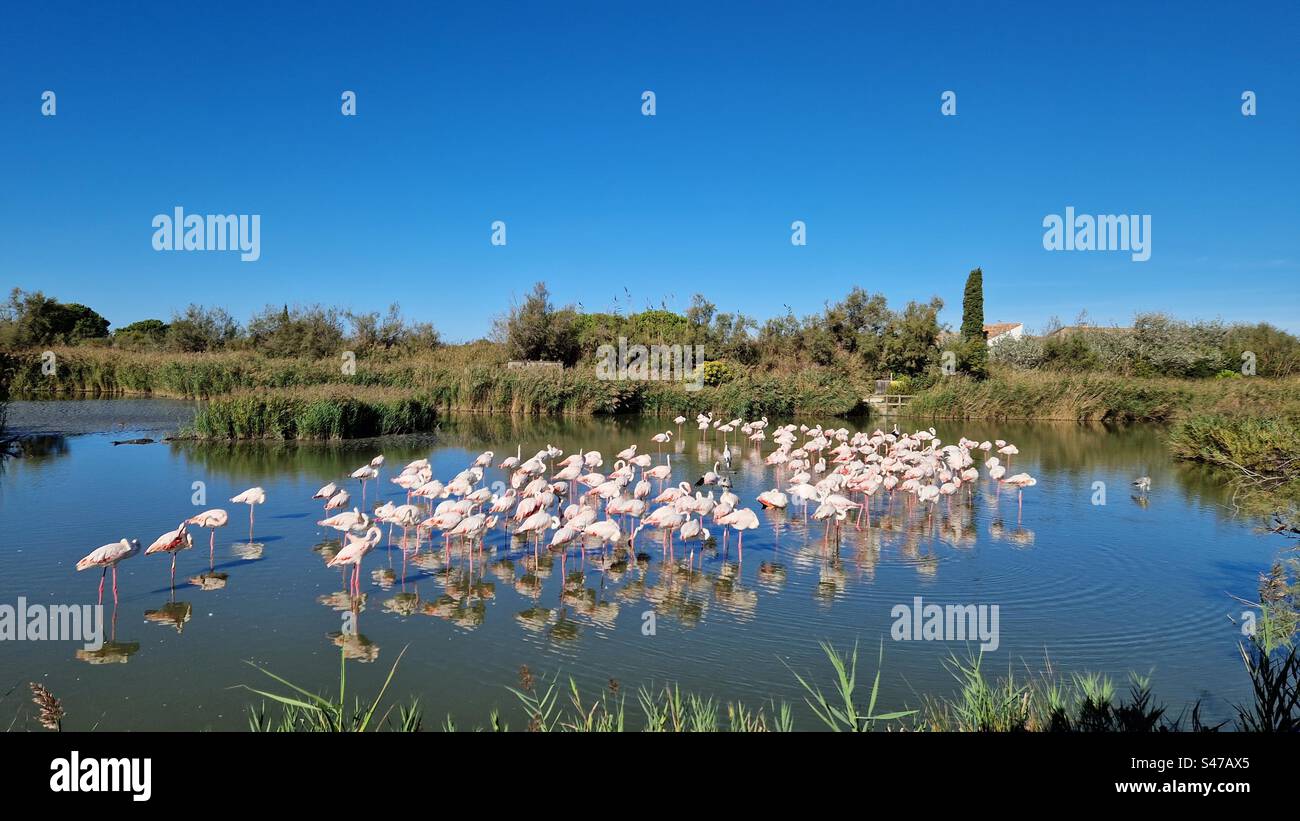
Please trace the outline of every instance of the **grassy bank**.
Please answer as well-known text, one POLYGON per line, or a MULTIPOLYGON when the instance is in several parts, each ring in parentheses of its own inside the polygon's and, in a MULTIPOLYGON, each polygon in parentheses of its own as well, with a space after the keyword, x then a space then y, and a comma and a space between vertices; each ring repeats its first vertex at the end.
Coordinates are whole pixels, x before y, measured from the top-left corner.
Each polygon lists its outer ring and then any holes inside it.
POLYGON ((834 370, 814 368, 788 374, 742 372, 721 383, 696 390, 687 382, 598 380, 594 368, 548 369, 510 369, 496 358, 500 351, 490 347, 463 346, 413 356, 357 360, 354 373, 345 373, 339 360, 275 359, 247 353, 184 354, 146 353, 79 347, 54 349, 56 366, 53 375, 42 372, 40 352, 17 354, 13 390, 34 394, 147 395, 182 398, 213 398, 264 390, 296 398, 304 388, 325 386, 348 386, 358 398, 373 389, 398 389, 434 410, 549 415, 594 415, 627 413, 686 414, 708 411, 731 416, 847 415, 860 410, 864 387, 834 370))
MULTIPOLYGON (((357 360, 353 372, 345 372, 341 360, 280 359, 244 352, 201 354, 149 353, 89 347, 55 348, 55 373, 44 374, 39 351, 12 355, 12 389, 16 392, 214 398, 240 395, 239 411, 248 410, 247 394, 264 391, 269 405, 257 415, 278 416, 281 405, 297 403, 308 389, 335 388, 362 402, 370 395, 391 403, 397 390, 429 412, 463 411, 555 416, 647 413, 670 416, 709 412, 731 417, 847 416, 863 411, 862 398, 873 388, 837 369, 812 367, 790 371, 726 368, 722 379, 699 389, 682 382, 600 380, 591 366, 562 369, 509 369, 501 359, 501 347, 485 344, 450 347, 414 355, 378 356, 357 360)), ((960 375, 944 378, 918 393, 908 409, 910 415, 938 418, 1172 422, 1204 414, 1243 418, 1300 417, 1300 378, 1166 379, 1099 374, 1003 370, 982 381, 960 375)), ((279 429, 272 418, 264 425, 245 414, 248 430, 279 429)))
POLYGON ((1180 421, 1169 432, 1169 447, 1177 458, 1223 467, 1234 475, 1251 507, 1294 512, 1300 501, 1300 415, 1282 416, 1231 416, 1223 414, 1202 414, 1180 421))
POLYGON ((1272 379, 1259 378, 1190 380, 1129 377, 1093 373, 1077 374, 1002 370, 981 382, 961 375, 944 378, 918 394, 908 407, 909 414, 939 418, 974 419, 1043 419, 1077 421, 1139 421, 1168 422, 1198 414, 1230 414, 1243 417, 1254 416, 1300 415, 1300 378, 1272 379))

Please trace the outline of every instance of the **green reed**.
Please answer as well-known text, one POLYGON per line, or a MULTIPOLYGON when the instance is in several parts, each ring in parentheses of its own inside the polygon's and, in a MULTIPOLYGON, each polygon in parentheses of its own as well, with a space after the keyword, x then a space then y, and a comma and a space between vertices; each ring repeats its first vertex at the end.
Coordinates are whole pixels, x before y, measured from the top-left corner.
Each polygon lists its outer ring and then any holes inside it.
POLYGON ((438 413, 427 398, 390 389, 364 391, 334 386, 235 393, 210 400, 196 415, 191 433, 201 439, 234 440, 264 439, 283 440, 334 440, 432 431, 438 413))

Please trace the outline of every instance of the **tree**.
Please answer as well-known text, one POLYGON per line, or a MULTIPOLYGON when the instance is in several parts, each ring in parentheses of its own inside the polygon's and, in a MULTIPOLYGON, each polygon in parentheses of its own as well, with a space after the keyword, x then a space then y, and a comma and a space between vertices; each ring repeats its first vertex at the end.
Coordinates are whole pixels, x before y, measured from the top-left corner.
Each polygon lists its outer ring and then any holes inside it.
POLYGON ((1254 325, 1237 325, 1229 328, 1223 343, 1224 360, 1223 367, 1238 372, 1244 363, 1243 354, 1252 353, 1257 368, 1256 375, 1268 377, 1285 377, 1300 372, 1300 341, 1293 335, 1266 323, 1261 323, 1254 325))
POLYGON ((205 308, 196 304, 190 304, 182 314, 175 314, 167 332, 166 346, 171 350, 183 352, 200 352, 221 350, 239 338, 240 328, 230 314, 221 308, 205 308))
POLYGON ((255 350, 272 357, 294 358, 292 357, 319 358, 339 355, 344 337, 342 322, 338 309, 316 305, 290 308, 286 305, 278 312, 271 305, 248 321, 248 340, 255 350))
POLYGON ((157 349, 162 347, 166 340, 169 328, 169 324, 157 319, 147 319, 132 323, 116 330, 113 335, 114 346, 130 349, 157 349))
POLYGON ((923 374, 934 360, 937 353, 937 339, 940 330, 937 317, 943 305, 941 298, 935 297, 928 303, 909 302, 903 312, 892 317, 886 329, 884 341, 884 365, 893 372, 911 376, 923 374))
POLYGON ((94 339, 108 338, 109 321, 87 306, 75 303, 69 303, 61 305, 64 315, 64 322, 67 327, 67 342, 74 343, 94 339))
POLYGON ((39 292, 25 292, 15 287, 11 292, 9 301, 0 312, 0 344, 15 348, 20 348, 59 344, 73 344, 87 340, 107 338, 109 321, 89 307, 75 303, 64 304, 39 292))
POLYGON ((391 350, 396 349, 409 352, 432 350, 442 345, 440 335, 431 323, 420 323, 408 321, 403 317, 398 303, 392 303, 383 319, 377 312, 361 314, 349 311, 344 315, 352 328, 350 343, 359 351, 391 350))
POLYGON ((496 335, 504 339, 510 359, 539 361, 558 361, 568 365, 574 365, 581 355, 576 312, 571 308, 555 309, 550 301, 549 292, 544 282, 537 282, 522 304, 514 306, 505 317, 497 321, 496 335))
POLYGON ((982 269, 978 267, 969 272, 964 293, 961 329, 963 370, 975 378, 982 379, 988 376, 988 351, 984 328, 984 314, 982 284, 982 269))

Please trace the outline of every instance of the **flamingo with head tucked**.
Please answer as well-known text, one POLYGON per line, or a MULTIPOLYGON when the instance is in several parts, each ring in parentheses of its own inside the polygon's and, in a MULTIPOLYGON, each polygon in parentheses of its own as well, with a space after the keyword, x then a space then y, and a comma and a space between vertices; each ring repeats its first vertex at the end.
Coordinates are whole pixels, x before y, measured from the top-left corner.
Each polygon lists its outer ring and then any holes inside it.
POLYGON ((102 568, 101 579, 99 586, 99 605, 103 603, 103 589, 106 574, 109 568, 113 569, 113 586, 114 604, 118 602, 117 577, 117 566, 120 562, 137 554, 141 548, 138 540, 128 540, 124 538, 118 542, 106 544, 94 550, 77 562, 76 570, 81 571, 94 567, 102 568))
POLYGON ((188 527, 187 522, 182 522, 177 529, 167 532, 158 537, 145 551, 145 556, 160 552, 165 552, 171 554, 171 579, 174 587, 176 552, 193 547, 193 539, 187 531, 188 527))
POLYGON ((1019 473, 1006 478, 1003 483, 1016 488, 1018 493, 1018 522, 1023 509, 1023 488, 1030 487, 1036 485, 1036 479, 1027 473, 1019 473))
POLYGON ((233 503, 241 503, 249 505, 250 521, 250 535, 249 540, 251 544, 253 539, 254 513, 255 506, 265 503, 267 497, 263 488, 259 487, 254 487, 246 490, 229 499, 233 503))
POLYGON ((758 528, 759 520, 752 510, 744 507, 733 511, 718 519, 718 523, 730 527, 738 532, 738 548, 740 557, 743 561, 743 531, 758 528))
POLYGON ((186 520, 187 524, 210 530, 210 566, 214 559, 215 529, 225 527, 228 523, 228 513, 223 509, 210 509, 186 520))
POLYGON ((334 482, 329 482, 318 490, 311 498, 321 500, 327 502, 340 490, 334 482))
POLYGON ((377 479, 379 474, 377 469, 368 464, 357 469, 350 474, 352 478, 360 480, 362 487, 363 498, 362 499, 362 507, 365 508, 366 489, 366 485, 369 480, 377 479))

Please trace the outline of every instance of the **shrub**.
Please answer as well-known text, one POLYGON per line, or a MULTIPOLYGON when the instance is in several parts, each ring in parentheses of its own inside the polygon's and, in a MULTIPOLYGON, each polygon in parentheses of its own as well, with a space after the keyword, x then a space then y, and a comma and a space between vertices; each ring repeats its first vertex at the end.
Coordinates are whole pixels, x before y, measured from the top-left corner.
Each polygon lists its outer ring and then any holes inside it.
POLYGON ((735 367, 725 361, 708 361, 701 366, 703 374, 703 382, 705 386, 714 387, 729 382, 736 378, 738 371, 735 367))

